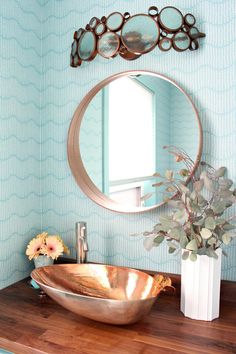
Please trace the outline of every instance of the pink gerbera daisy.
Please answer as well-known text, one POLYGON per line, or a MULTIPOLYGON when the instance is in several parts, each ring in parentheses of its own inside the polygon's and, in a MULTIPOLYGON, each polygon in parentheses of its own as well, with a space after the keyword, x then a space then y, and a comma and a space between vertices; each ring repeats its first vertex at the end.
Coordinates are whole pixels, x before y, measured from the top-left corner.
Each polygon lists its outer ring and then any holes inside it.
POLYGON ((64 250, 62 242, 59 240, 57 236, 48 236, 45 240, 45 244, 43 247, 42 251, 44 255, 48 255, 46 256, 53 258, 51 259, 56 259, 61 255, 63 254, 63 250, 64 250))
POLYGON ((26 250, 26 254, 29 258, 29 260, 31 260, 38 257, 41 251, 43 244, 42 239, 40 238, 33 238, 29 243, 26 250))

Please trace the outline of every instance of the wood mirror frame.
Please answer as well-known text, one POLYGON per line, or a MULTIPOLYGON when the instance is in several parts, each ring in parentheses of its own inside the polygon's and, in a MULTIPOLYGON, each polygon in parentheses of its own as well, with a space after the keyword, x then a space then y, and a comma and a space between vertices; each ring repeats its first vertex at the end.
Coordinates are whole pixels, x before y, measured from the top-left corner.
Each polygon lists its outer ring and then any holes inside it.
POLYGON ((79 146, 79 132, 84 114, 90 102, 100 90, 111 82, 119 78, 129 75, 141 75, 143 74, 157 77, 166 80, 178 88, 185 96, 191 105, 196 118, 199 131, 199 143, 197 156, 194 165, 192 173, 193 174, 197 168, 201 158, 203 141, 203 135, 201 122, 196 108, 190 97, 176 82, 161 74, 149 71, 141 70, 135 70, 133 71, 127 71, 115 74, 107 78, 100 82, 89 91, 82 100, 75 112, 71 121, 68 133, 67 147, 68 159, 71 170, 77 183, 83 192, 93 201, 99 205, 110 210, 123 213, 137 213, 152 210, 164 204, 164 202, 148 207, 135 207, 121 204, 111 199, 100 191, 91 180, 83 164, 79 146))

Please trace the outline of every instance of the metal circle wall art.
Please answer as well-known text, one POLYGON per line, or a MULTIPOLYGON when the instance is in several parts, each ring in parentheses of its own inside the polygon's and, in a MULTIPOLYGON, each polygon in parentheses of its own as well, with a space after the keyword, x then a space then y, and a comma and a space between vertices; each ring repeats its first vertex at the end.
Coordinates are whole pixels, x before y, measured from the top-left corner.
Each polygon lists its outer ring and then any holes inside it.
POLYGON ((162 51, 168 51, 172 48, 178 52, 182 52, 188 49, 192 51, 199 49, 199 39, 205 37, 205 33, 200 32, 196 26, 196 19, 192 14, 188 13, 184 15, 179 9, 171 6, 167 6, 160 10, 155 6, 151 6, 148 10, 147 14, 138 14, 132 15, 128 12, 123 13, 118 12, 114 12, 107 16, 103 16, 99 19, 98 17, 93 17, 85 27, 85 29, 81 28, 74 32, 74 39, 71 49, 70 66, 77 67, 81 65, 83 61, 91 61, 98 54, 107 59, 113 58, 118 55, 127 60, 134 60, 158 47, 162 51))

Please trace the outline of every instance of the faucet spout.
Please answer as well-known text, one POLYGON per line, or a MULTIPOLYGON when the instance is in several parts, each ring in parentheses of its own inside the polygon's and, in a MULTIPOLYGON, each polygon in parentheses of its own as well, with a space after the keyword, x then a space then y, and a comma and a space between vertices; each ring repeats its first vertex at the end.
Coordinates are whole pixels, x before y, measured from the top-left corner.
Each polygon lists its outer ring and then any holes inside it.
POLYGON ((87 259, 88 246, 87 239, 87 223, 82 221, 78 222, 76 222, 76 249, 77 263, 86 263, 87 259))

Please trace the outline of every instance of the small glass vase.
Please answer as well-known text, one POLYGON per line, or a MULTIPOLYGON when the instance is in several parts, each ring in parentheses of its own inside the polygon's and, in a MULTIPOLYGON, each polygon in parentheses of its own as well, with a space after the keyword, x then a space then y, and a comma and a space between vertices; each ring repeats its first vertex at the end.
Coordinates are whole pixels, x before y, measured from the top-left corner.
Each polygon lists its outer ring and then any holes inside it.
POLYGON ((39 255, 38 257, 34 259, 34 262, 35 268, 43 267, 44 266, 51 265, 55 262, 54 261, 51 257, 47 257, 46 255, 39 255))

